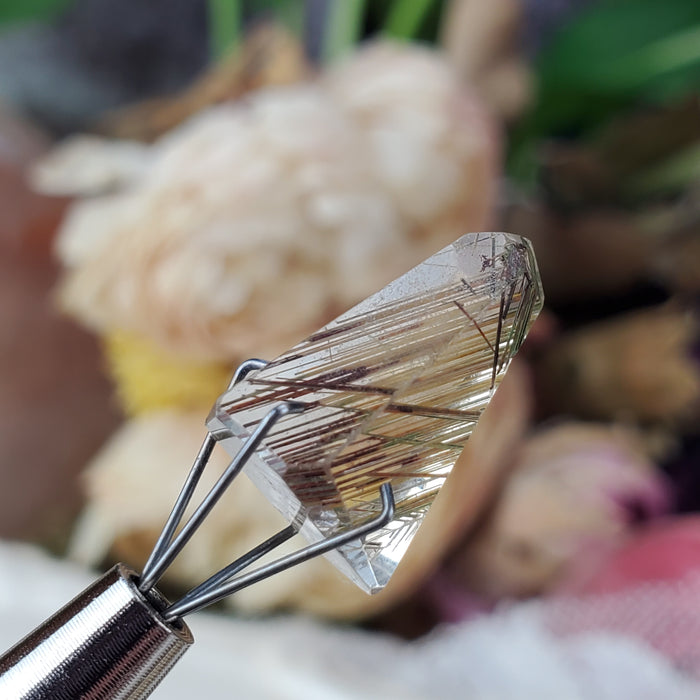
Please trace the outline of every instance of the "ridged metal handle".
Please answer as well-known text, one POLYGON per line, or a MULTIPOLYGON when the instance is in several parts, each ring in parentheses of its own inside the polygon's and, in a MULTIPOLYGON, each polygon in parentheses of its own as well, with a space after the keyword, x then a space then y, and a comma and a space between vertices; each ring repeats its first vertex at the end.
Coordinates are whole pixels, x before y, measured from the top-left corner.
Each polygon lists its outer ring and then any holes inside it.
POLYGON ((164 621, 159 612, 167 603, 155 592, 147 598, 137 589, 134 572, 120 564, 112 569, 0 658, 0 699, 5 700, 139 700, 148 697, 194 640, 185 623, 164 621))

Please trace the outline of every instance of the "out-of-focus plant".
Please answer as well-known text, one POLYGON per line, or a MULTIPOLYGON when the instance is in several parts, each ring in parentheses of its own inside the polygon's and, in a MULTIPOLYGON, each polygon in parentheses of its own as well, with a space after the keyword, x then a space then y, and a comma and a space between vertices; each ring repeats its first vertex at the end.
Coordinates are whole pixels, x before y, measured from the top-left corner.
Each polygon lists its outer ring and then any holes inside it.
POLYGON ((241 0, 209 0, 208 4, 209 26, 211 53, 216 58, 220 58, 235 48, 239 44, 241 31, 241 0))
POLYGON ((324 33, 322 55, 324 60, 332 60, 339 57, 349 50, 360 39, 361 27, 366 9, 366 0, 333 0, 330 4, 331 10, 324 33))
POLYGON ((410 39, 416 36, 422 25, 428 12, 435 3, 434 0, 396 0, 392 5, 386 20, 385 31, 390 37, 401 39, 410 39))
POLYGON ((700 4, 686 0, 606 0, 595 5, 575 22, 565 26, 539 59, 540 97, 534 115, 536 128, 541 131, 559 131, 596 126, 614 110, 642 101, 650 103, 663 102, 680 97, 697 88, 700 77, 700 4))
POLYGON ((593 4, 571 23, 565 24, 537 59, 538 94, 532 112, 514 134, 511 155, 511 172, 526 182, 534 173, 536 146, 542 139, 553 136, 578 137, 595 134, 613 116, 632 108, 674 103, 697 91, 700 84, 700 4, 692 0, 604 0, 593 4))
MULTIPOLYGON (((372 0, 327 0, 318 6, 322 15, 322 34, 320 42, 320 57, 323 62, 328 62, 344 54, 365 35, 377 33, 393 39, 405 40, 422 39, 434 40, 437 32, 437 23, 435 19, 442 11, 445 0, 372 0)), ((244 17, 273 18, 300 38, 305 32, 311 10, 310 4, 297 0, 256 0, 246 3, 241 0, 208 0, 208 7, 212 55, 217 59, 231 50, 239 43, 244 17)))
POLYGON ((72 0, 3 0, 0 4, 0 25, 8 23, 15 23, 34 20, 47 20, 56 16, 70 4, 72 0))

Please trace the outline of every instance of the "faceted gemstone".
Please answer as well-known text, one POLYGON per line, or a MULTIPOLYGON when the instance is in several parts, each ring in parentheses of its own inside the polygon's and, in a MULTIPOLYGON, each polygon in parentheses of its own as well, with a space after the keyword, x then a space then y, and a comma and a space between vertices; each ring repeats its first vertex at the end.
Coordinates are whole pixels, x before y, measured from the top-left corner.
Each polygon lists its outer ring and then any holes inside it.
POLYGON ((335 565, 365 590, 373 593, 386 585, 436 495, 458 457, 542 305, 542 291, 530 242, 518 236, 502 233, 476 233, 463 236, 224 393, 217 402, 207 424, 233 456, 266 413, 281 401, 293 400, 306 404, 306 411, 280 419, 246 467, 247 474, 287 518, 312 542, 363 523, 381 510, 380 485, 391 482, 396 500, 396 518, 386 527, 329 555, 335 565))

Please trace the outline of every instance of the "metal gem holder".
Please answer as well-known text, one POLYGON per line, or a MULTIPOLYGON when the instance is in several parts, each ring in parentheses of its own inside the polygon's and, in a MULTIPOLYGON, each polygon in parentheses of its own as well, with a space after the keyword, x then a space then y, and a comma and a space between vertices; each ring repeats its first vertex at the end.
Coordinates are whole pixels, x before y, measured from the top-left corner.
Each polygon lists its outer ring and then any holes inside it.
MULTIPOLYGON (((382 509, 379 515, 360 525, 305 547, 246 573, 242 572, 296 534, 294 525, 287 526, 195 587, 174 603, 170 603, 156 588, 158 582, 277 422, 288 415, 304 412, 304 402, 290 401, 278 404, 265 415, 229 465, 184 524, 183 517, 220 435, 209 432, 203 442, 168 519, 140 576, 123 564, 119 563, 0 658, 0 697, 4 700, 138 700, 148 697, 193 642, 194 638, 182 618, 262 580, 363 537, 386 526, 394 518, 394 499, 391 484, 385 483, 380 488, 382 509)), ((263 368, 267 362, 251 358, 238 367, 229 386, 236 384, 252 371, 263 368)))

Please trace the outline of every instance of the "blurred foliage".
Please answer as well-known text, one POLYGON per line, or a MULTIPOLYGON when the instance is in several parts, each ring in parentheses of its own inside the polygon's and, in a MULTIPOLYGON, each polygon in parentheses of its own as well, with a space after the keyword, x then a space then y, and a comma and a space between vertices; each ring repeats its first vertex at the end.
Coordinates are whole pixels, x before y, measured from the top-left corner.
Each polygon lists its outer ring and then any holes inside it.
POLYGON ((426 16, 433 5, 435 4, 433 0, 396 0, 392 5, 389 11, 385 24, 384 30, 387 35, 394 38, 406 40, 415 37, 424 24, 426 16))
POLYGON ((214 58, 218 59, 235 49, 240 43, 245 18, 251 16, 258 18, 272 17, 297 36, 303 36, 305 3, 301 0, 252 0, 248 2, 241 0, 207 0, 211 53, 214 58))
MULTIPOLYGON (((321 59, 325 61, 332 60, 340 56, 365 37, 380 34, 399 40, 435 41, 445 0, 326 0, 315 7, 324 7, 324 27, 321 42, 321 59)), ((212 56, 219 57, 234 48, 240 40, 241 27, 246 19, 273 17, 298 37, 305 34, 312 3, 298 0, 207 0, 210 22, 212 56)))
POLYGON ((510 171, 520 181, 531 181, 534 173, 537 144, 547 137, 584 137, 603 127, 611 117, 628 109, 646 105, 668 104, 698 91, 700 84, 700 1, 692 0, 601 0, 579 14, 576 20, 563 26, 538 57, 535 68, 538 82, 538 93, 534 108, 514 132, 511 146, 510 171))
POLYGON ((323 37, 323 44, 322 57, 324 61, 329 61, 337 58, 347 52, 360 39, 366 10, 367 0, 331 0, 329 6, 330 10, 323 37))
POLYGON ((538 131, 569 130, 594 125, 614 110, 640 100, 651 102, 676 98, 697 87, 700 80, 700 2, 689 0, 607 0, 594 5, 571 24, 565 25, 539 58, 537 69, 540 83, 538 103, 534 115, 534 126, 538 131))
POLYGON ((448 0, 372 0, 368 4, 368 25, 370 36, 376 33, 400 40, 410 40, 429 43, 433 43, 437 41, 442 14, 448 0))
POLYGON ((241 31, 241 2, 237 0, 208 0, 208 13, 209 37, 211 49, 211 55, 216 58, 220 58, 233 49, 239 44, 241 31))
MULTIPOLYGON (((396 39, 407 40, 435 41, 440 15, 446 0, 326 0, 326 18, 322 52, 324 60, 334 59, 365 36, 381 33, 396 39)), ((311 3, 300 0, 205 0, 208 10, 211 54, 218 59, 239 45, 245 18, 273 17, 299 37, 304 35, 306 17, 311 3)), ((0 0, 0 23, 28 21, 49 21, 73 4, 76 0, 0 0)))
POLYGON ((0 24, 13 23, 36 20, 43 21, 51 19, 72 3, 72 0, 0 0, 0 24))
MULTIPOLYGON (((593 140, 613 118, 645 105, 667 105, 679 102, 690 93, 697 93, 700 85, 700 0, 596 0, 577 12, 573 20, 561 26, 536 57, 534 67, 538 87, 533 109, 513 128, 509 142, 508 172, 522 184, 535 184, 540 144, 550 138, 593 140)), ((365 37, 381 35, 400 40, 435 42, 447 0, 235 0, 201 0, 209 10, 209 42, 211 54, 216 60, 240 45, 244 29, 257 19, 273 18, 297 36, 309 38, 311 19, 316 19, 317 49, 312 54, 323 62, 336 59, 365 37)), ((685 156, 673 154, 666 163, 654 163, 652 169, 630 185, 631 191, 643 193, 650 187, 670 188, 698 171, 696 152, 685 156)), ((76 0, 0 0, 0 23, 51 19, 76 0)))

